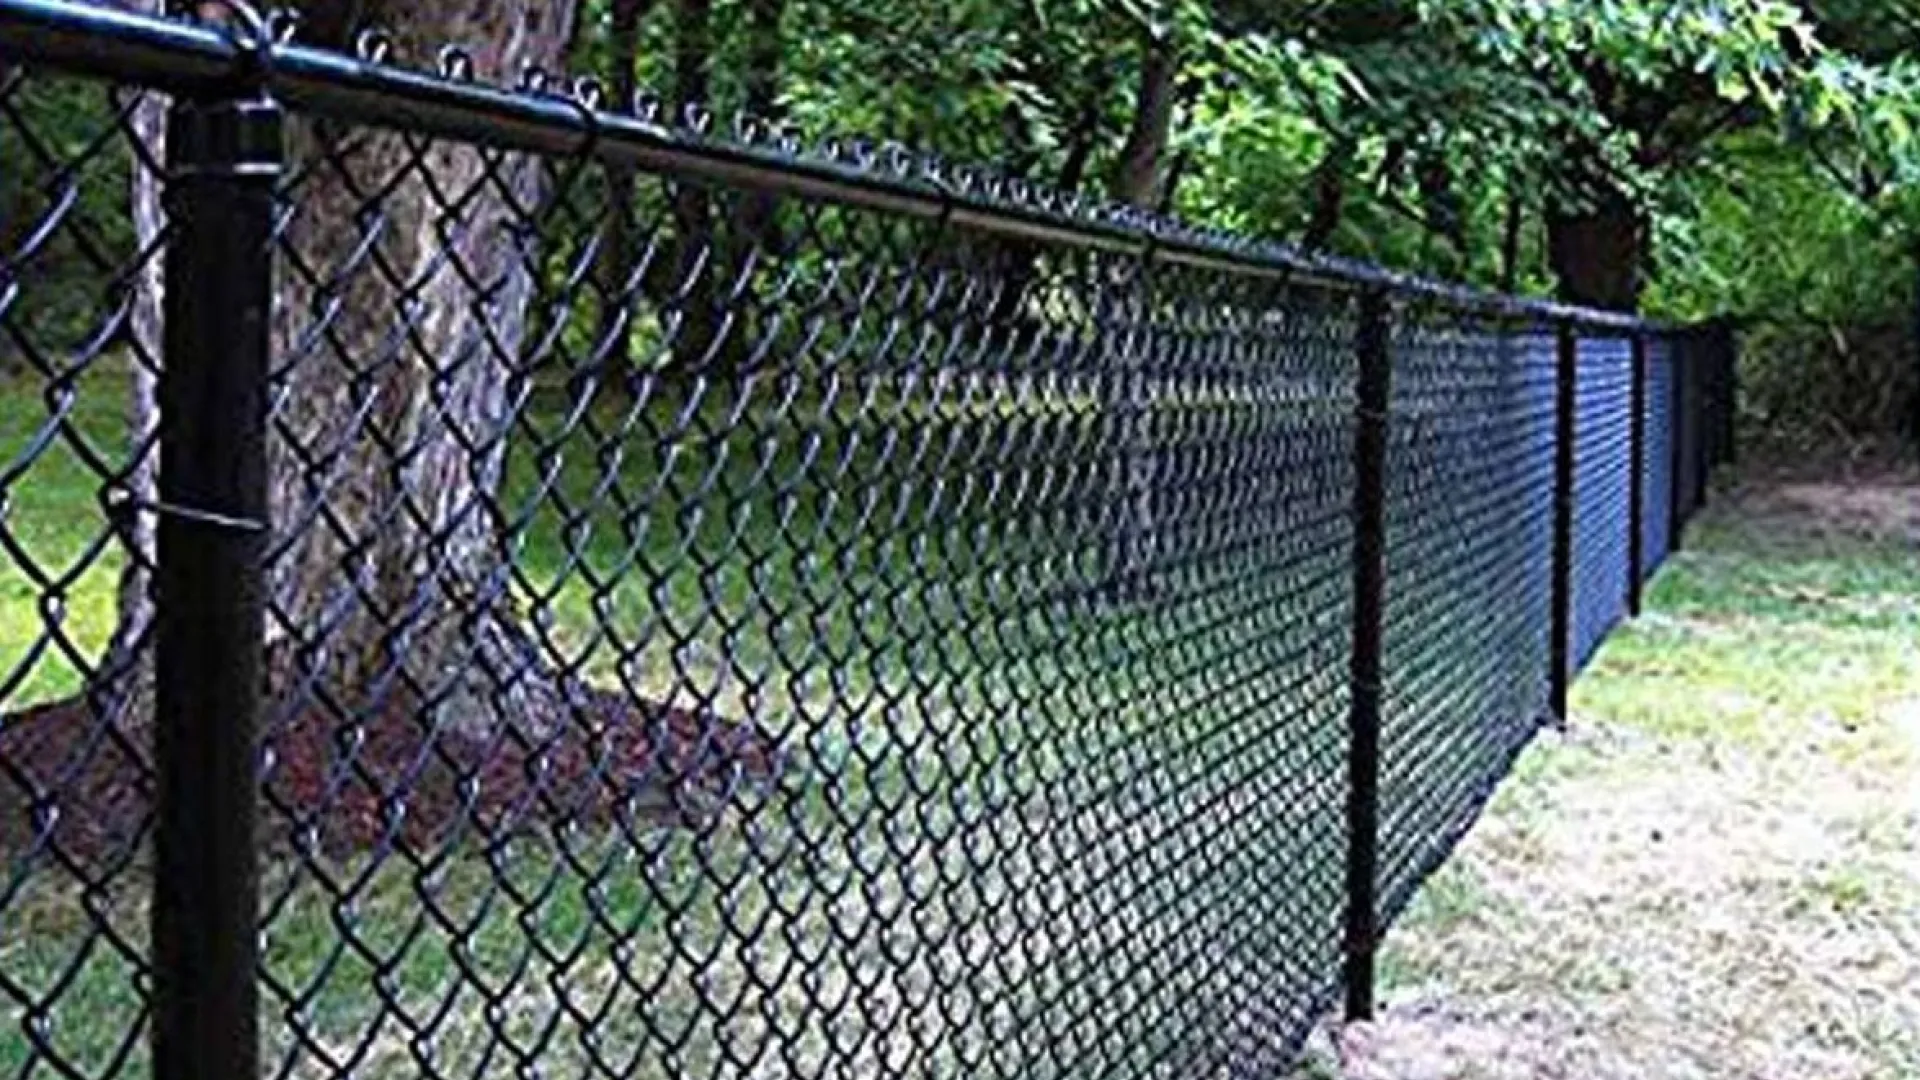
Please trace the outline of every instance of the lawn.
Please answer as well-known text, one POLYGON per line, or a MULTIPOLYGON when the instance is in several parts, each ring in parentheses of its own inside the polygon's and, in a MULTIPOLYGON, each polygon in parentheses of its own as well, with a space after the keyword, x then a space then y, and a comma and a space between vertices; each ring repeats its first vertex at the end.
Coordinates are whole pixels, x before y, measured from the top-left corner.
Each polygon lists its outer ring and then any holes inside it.
POLYGON ((1920 1076, 1920 487, 1911 475, 1873 475, 1847 483, 1796 476, 1761 476, 1731 492, 1689 533, 1689 549, 1660 575, 1644 618, 1615 635, 1575 690, 1570 730, 1543 733, 1454 860, 1434 877, 1388 940, 1382 1021, 1345 1034, 1347 1076, 1356 1080, 1471 1078, 1759 1077, 1896 1080, 1920 1076))
MULTIPOLYGON (((592 678, 798 724, 806 773, 738 828, 699 832, 642 822, 269 865, 265 1052, 289 1076, 415 1070, 429 1060, 446 1075, 491 1073, 536 1060, 549 1075, 750 1075, 750 1048, 778 1040, 796 1073, 918 1059, 964 1074, 990 1054, 1018 1074, 1073 1045, 1089 1058, 1163 1063, 1219 1043, 1202 1025, 1249 1023, 1260 1003, 1217 1009, 1233 971, 1208 959, 1227 943, 1289 983, 1332 968, 1332 956, 1281 954, 1258 899, 1280 894, 1310 910, 1333 911, 1338 785, 1311 782, 1310 764, 1338 761, 1346 637, 1301 615, 1337 611, 1348 586, 1344 491, 1277 469, 1218 504, 1202 550, 1146 608, 1089 603, 1106 547, 1062 495, 1093 490, 1092 421, 1080 400, 997 390, 839 403, 769 387, 754 401, 598 403, 571 422, 563 393, 545 391, 513 453, 503 504, 522 525, 516 552, 524 611, 592 678), (1050 499, 1062 506, 1053 518, 1004 510, 1050 499), (1036 604, 1039 586, 1068 588, 1036 604)), ((19 543, 0 564, 0 670, 15 673, 4 700, 12 707, 71 693, 112 629, 116 565, 88 456, 120 454, 123 375, 106 366, 79 373, 66 393, 43 396, 30 378, 0 396, 6 530, 19 543)), ((38 1075, 54 1062, 97 1077, 145 1067, 140 997, 146 938, 142 870, 66 866, 46 856, 10 862, 0 922, 0 1076, 38 1075)), ((1258 427, 1203 430, 1253 440, 1258 427)))
MULTIPOLYGON (((625 832, 573 832, 269 869, 267 1055, 290 1076, 435 1067, 449 1075, 508 1070, 537 1060, 549 1075, 751 1074, 751 1050, 776 1032, 791 1053, 773 1072, 923 1060, 949 1070, 1046 1068, 1061 1044, 1150 1068, 1178 1061, 1264 1015, 1228 955, 1286 980, 1333 964, 1272 934, 1271 898, 1336 913, 1339 785, 1301 786, 1314 762, 1340 759, 1342 633, 1313 634, 1303 608, 1339 609, 1344 565, 1337 501, 1289 488, 1326 534, 1270 565, 1221 564, 1141 621, 1110 611, 1086 623, 992 619, 983 635, 952 615, 1002 606, 1025 572, 1066 573, 1046 535, 978 533, 995 519, 955 510, 942 547, 889 547, 869 520, 938 518, 932 479, 1006 433, 973 409, 914 415, 896 436, 819 406, 753 412, 746 435, 721 438, 730 402, 667 440, 678 410, 601 407, 568 439, 619 453, 574 453, 551 475, 530 450, 515 455, 507 503, 535 509, 522 536, 523 604, 600 679, 622 674, 606 630, 639 643, 662 687, 765 713, 816 715, 809 785, 743 830, 703 834, 631 824, 625 832), (700 493, 735 512, 651 519, 638 508, 700 493), (764 676, 799 665, 823 678, 818 685, 776 687, 764 676), (571 516, 564 506, 606 505, 616 489, 634 510, 571 516), (674 651, 663 617, 709 652, 674 651), (1218 831, 1169 822, 1233 821, 1218 831), (1048 709, 1020 708, 1044 688, 1048 709)), ((1703 520, 1653 588, 1648 615, 1616 635, 1577 687, 1572 729, 1542 736, 1456 859, 1431 880, 1388 942, 1383 1023, 1345 1036, 1351 1077, 1796 1075, 1890 1080, 1920 1071, 1920 800, 1920 515, 1911 486, 1756 486, 1703 520)), ((0 1075, 38 1074, 52 1056, 96 1077, 142 1066, 139 977, 146 937, 135 871, 83 888, 47 862, 0 897, 0 1075)), ((121 421, 109 371, 80 386, 69 428, 5 482, 7 528, 21 545, 0 564, 0 660, 15 704, 69 693, 111 629, 114 563, 77 435, 111 455, 121 421), (51 624, 70 645, 34 652, 51 624)), ((35 393, 0 394, 0 449, 23 462, 55 404, 35 393)), ((1064 452, 1080 422, 1066 405, 1053 421, 1064 452)))
MULTIPOLYGON (((694 696, 740 710, 746 688, 818 698, 830 688, 770 686, 772 674, 818 655, 864 688, 875 651, 906 634, 880 635, 876 624, 890 619, 936 641, 955 636, 954 611, 1043 547, 1064 578, 1089 575, 1100 553, 1090 537, 979 535, 981 492, 932 484, 944 472, 978 483, 986 470, 979 446, 1006 417, 902 401, 795 399, 790 388, 763 386, 750 395, 665 388, 642 406, 605 392, 583 407, 557 386, 536 391, 516 433, 498 509, 511 531, 520 606, 573 666, 599 681, 628 676, 639 691, 694 696), (936 573, 945 591, 906 594, 905 581, 936 573), (904 539, 915 532, 924 546, 908 551, 904 539)), ((19 373, 0 381, 0 540, 0 699, 13 709, 74 692, 114 626, 113 587, 122 560, 101 505, 102 471, 123 466, 125 373, 116 361, 98 361, 57 381, 19 373)), ((1025 404, 1047 420, 1029 425, 1033 471, 1091 469, 1093 431, 1083 407, 1025 404)))

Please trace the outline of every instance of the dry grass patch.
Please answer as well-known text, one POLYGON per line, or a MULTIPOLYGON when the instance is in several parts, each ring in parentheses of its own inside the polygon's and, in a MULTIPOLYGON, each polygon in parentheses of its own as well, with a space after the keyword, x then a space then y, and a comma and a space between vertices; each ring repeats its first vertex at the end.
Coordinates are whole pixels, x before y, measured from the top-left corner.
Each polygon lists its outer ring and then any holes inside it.
POLYGON ((1758 1080, 1903 1080, 1920 1076, 1920 510, 1920 486, 1890 482, 1866 492, 1856 483, 1817 493, 1774 487, 1742 490, 1695 528, 1692 550, 1662 574, 1648 616, 1616 637, 1577 688, 1572 731, 1544 734, 1455 859, 1437 875, 1389 940, 1381 1021, 1328 1038, 1310 1072, 1358 1079, 1740 1077, 1758 1080))

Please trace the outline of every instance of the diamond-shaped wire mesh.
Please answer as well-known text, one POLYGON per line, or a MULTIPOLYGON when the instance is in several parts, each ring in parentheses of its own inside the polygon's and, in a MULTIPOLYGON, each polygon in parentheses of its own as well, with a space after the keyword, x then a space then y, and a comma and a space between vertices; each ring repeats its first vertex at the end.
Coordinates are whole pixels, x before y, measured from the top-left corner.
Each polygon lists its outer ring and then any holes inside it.
POLYGON ((1573 614, 1570 657, 1576 672, 1583 670, 1608 634, 1626 615, 1629 573, 1630 498, 1632 369, 1631 343, 1624 339, 1584 338, 1578 345, 1575 439, 1573 614))
POLYGON ((1670 555, 1671 512, 1674 481, 1674 348, 1666 339, 1654 339, 1648 342, 1645 399, 1645 440, 1642 494, 1643 575, 1649 581, 1670 555))
MULTIPOLYGON (((309 86, 289 115, 272 253, 265 715, 260 716, 262 1060, 271 1077, 1266 1076, 1282 1070, 1339 980, 1347 882, 1359 296, 1349 287, 1171 250, 1115 221, 1100 244, 606 155, 453 140, 427 110, 386 112, 309 86)), ((148 1059, 154 477, 162 428, 154 397, 167 214, 162 96, 0 63, 0 941, 0 1077, 145 1076, 148 1059)), ((1548 693, 1555 386, 1554 329, 1401 298, 1393 312, 1378 910, 1391 916, 1453 845, 1545 711, 1548 693)), ((1580 592, 1609 625, 1624 592, 1625 356, 1590 341, 1581 367, 1580 592)), ((1697 476, 1702 392, 1657 344, 1649 393, 1648 554, 1665 553, 1667 471, 1697 476)))
POLYGON ((0 872, 0 1076, 121 1076, 144 1051, 147 972, 144 863, 151 773, 143 710, 149 651, 146 587, 151 519, 130 499, 153 470, 157 418, 152 405, 157 247, 163 214, 152 169, 159 111, 137 93, 0 64, 0 872))
POLYGON ((1702 368, 1707 356, 1702 336, 1692 333, 1683 333, 1674 339, 1671 352, 1674 360, 1675 431, 1678 492, 1676 496, 1684 514, 1694 509, 1704 488, 1706 467, 1706 431, 1698 411, 1703 409, 1706 400, 1702 368))
POLYGON ((1553 523, 1555 344, 1553 334, 1511 329, 1471 315, 1416 309, 1404 313, 1394 344, 1394 375, 1388 464, 1385 688, 1380 789, 1380 911, 1389 922, 1425 875, 1449 852, 1546 711, 1549 669, 1551 540, 1553 523))
POLYGON ((631 173, 617 187, 577 164, 337 125, 303 132, 286 201, 275 389, 276 541, 271 635, 277 671, 265 785, 280 843, 266 921, 270 1056, 277 1075, 476 1075, 515 1062, 563 1075, 751 1076, 770 1066, 802 1075, 1182 1075, 1226 1066, 1276 1068, 1290 1056, 1337 964, 1343 817, 1352 433, 1351 298, 1131 256, 1024 246, 926 221, 631 173), (609 273, 608 191, 628 190, 632 267, 609 273))

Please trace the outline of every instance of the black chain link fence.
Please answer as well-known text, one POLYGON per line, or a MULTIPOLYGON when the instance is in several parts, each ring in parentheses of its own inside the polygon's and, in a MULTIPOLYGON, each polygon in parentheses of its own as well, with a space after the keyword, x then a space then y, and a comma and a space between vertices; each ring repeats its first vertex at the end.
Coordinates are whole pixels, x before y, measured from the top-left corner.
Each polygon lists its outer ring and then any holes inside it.
POLYGON ((1193 232, 855 142, 806 152, 748 124, 725 140, 529 86, 510 93, 470 81, 464 53, 429 74, 232 31, 43 0, 0 0, 0 1076, 1060 1076, 1276 1076, 1342 986, 1364 1012, 1374 940, 1465 830, 1554 701, 1557 588, 1577 669, 1676 541, 1725 439, 1731 356, 1723 337, 1471 293, 1193 232), (1559 413, 1557 334, 1579 334, 1577 417, 1559 413), (1571 475, 1555 457, 1564 424, 1579 432, 1571 475))
POLYGON ((1554 334, 1453 311, 1421 312, 1403 322, 1393 352, 1394 394, 1387 473, 1385 664, 1380 841, 1383 856, 1379 892, 1382 922, 1391 921, 1421 881, 1450 851, 1547 710, 1550 680, 1551 560, 1554 515, 1555 341, 1554 334))
POLYGON ((1675 407, 1676 369, 1680 352, 1669 339, 1656 339, 1648 342, 1645 359, 1642 408, 1644 448, 1641 458, 1641 568, 1643 585, 1667 559, 1674 541, 1674 520, 1676 464, 1675 407))
POLYGON ((1576 668, 1583 668, 1627 611, 1629 590, 1629 517, 1620 511, 1630 500, 1631 445, 1630 440, 1633 361, 1627 340, 1602 340, 1581 343, 1577 393, 1575 503, 1575 605, 1572 653, 1576 668))

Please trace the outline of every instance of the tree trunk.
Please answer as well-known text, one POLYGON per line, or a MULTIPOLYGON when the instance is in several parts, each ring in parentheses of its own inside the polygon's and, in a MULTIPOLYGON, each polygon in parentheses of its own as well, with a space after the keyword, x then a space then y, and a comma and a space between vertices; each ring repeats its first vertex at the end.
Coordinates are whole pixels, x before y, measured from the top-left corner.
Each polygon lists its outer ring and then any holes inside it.
POLYGON ((1516 291, 1518 284, 1520 250, 1525 221, 1525 198, 1517 191, 1510 191, 1507 197, 1504 214, 1498 283, 1499 290, 1510 294, 1516 291))
MULTIPOLYGON (((151 568, 153 563, 157 523, 151 512, 132 504, 151 504, 157 497, 158 370, 161 358, 161 320, 164 260, 156 255, 140 265, 131 311, 131 362, 126 417, 130 444, 134 449, 125 482, 130 496, 119 509, 119 538, 127 555, 118 582, 118 619, 99 677, 94 680, 96 706, 121 711, 151 699, 151 652, 144 647, 153 616, 151 568)), ((137 165, 132 170, 130 209, 137 251, 158 252, 165 224, 160 175, 137 165)), ((166 98, 155 92, 144 92, 130 117, 131 135, 154 161, 164 160, 166 98)), ((114 716, 115 723, 125 723, 127 716, 114 716)))
MULTIPOLYGON (((537 206, 545 179, 540 159, 510 154, 490 179, 487 159, 475 147, 437 142, 420 154, 400 135, 300 120, 288 126, 289 158, 306 172, 285 235, 273 327, 278 382, 269 462, 278 554, 271 568, 270 633, 299 679, 315 679, 329 709, 378 717, 397 703, 418 703, 455 728, 476 732, 506 718, 535 733, 561 724, 567 704, 509 609, 510 552, 504 550, 496 525, 507 435, 526 374, 519 353, 539 261, 526 236, 523 207, 537 206)), ((382 15, 399 51, 418 54, 449 40, 469 43, 481 72, 555 69, 570 34, 571 8, 530 0, 488 0, 482 3, 393 3, 382 15)))
MULTIPOLYGON (((26 210, 25 169, 17 168, 0 169, 0 258, 13 253, 24 231, 26 210)), ((15 374, 19 367, 11 335, 0 333, 0 376, 15 374)), ((9 97, 12 92, 9 82, 19 76, 19 69, 0 56, 0 97, 9 97)), ((0 123, 0 151, 10 156, 22 153, 10 147, 12 133, 6 124, 0 123)))
POLYGON ((1175 79, 1178 63, 1172 43, 1165 39, 1149 40, 1142 64, 1134 111, 1128 135, 1121 151, 1112 187, 1112 195, 1118 201, 1140 208, 1151 208, 1158 205, 1163 177, 1163 161, 1169 141, 1176 98, 1175 79))
POLYGON ((1455 186, 1453 171, 1442 146, 1430 146, 1418 159, 1415 171, 1423 215, 1432 234, 1443 242, 1446 252, 1445 260, 1437 267, 1439 276, 1456 278, 1463 275, 1470 259, 1465 210, 1455 186))
POLYGON ((1583 208, 1553 207, 1547 214, 1549 261, 1558 280, 1558 294, 1564 302, 1620 311, 1636 311, 1641 293, 1645 235, 1645 222, 1630 197, 1611 184, 1601 184, 1583 208))
POLYGON ((1358 144, 1350 135, 1340 134, 1335 136, 1314 169, 1313 178, 1314 201, 1302 242, 1307 251, 1322 251, 1328 248, 1336 233, 1343 218, 1348 178, 1358 144))
MULTIPOLYGON (((288 210, 278 237, 268 460, 273 533, 267 569, 269 672, 265 786, 287 838, 311 850, 362 846, 401 837, 429 843, 476 826, 497 839, 537 817, 576 820, 634 813, 707 814, 730 777, 767 778, 778 768, 772 744, 755 730, 590 687, 539 643, 513 608, 514 559, 499 502, 507 445, 532 366, 523 346, 541 263, 536 219, 550 163, 535 157, 290 116, 288 210)), ((28 761, 36 746, 53 746, 65 774, 58 841, 70 856, 115 858, 140 833, 147 809, 136 757, 151 717, 151 562, 156 451, 141 441, 156 425, 155 392, 164 281, 154 259, 139 278, 130 319, 135 363, 128 426, 145 463, 127 477, 132 496, 115 515, 128 562, 119 587, 120 619, 104 665, 79 698, 36 708, 0 724, 10 760, 28 761), (71 724, 107 725, 133 754, 98 752, 68 764, 71 724)), ((403 56, 450 39, 468 43, 483 74, 555 66, 568 36, 568 11, 536 0, 490 0, 460 5, 396 3, 383 19, 403 56)), ((143 250, 162 233, 161 178, 136 161, 129 208, 143 250)), ((153 94, 132 113, 133 135, 158 150, 166 102, 153 94)))
MULTIPOLYGON (((993 277, 998 281, 998 291, 989 319, 989 330, 1004 335, 1007 353, 1020 356, 1042 327, 1027 312, 1027 302, 1038 275, 1041 246, 1027 241, 981 237, 977 240, 986 251, 993 277)), ((1060 191, 1075 192, 1085 183, 1093 155, 1102 134, 1102 103, 1108 84, 1103 64, 1090 73, 1091 84, 1064 139, 1065 152, 1053 184, 1060 191)))
POLYGON ((1056 187, 1063 192, 1077 192, 1086 181, 1086 175, 1096 143, 1100 135, 1100 116, 1096 106, 1088 109, 1077 124, 1067 144, 1067 150, 1055 182, 1056 187))
POLYGON ((1909 239, 1909 250, 1914 277, 1910 302, 1911 365, 1912 393, 1908 407, 1909 427, 1908 436, 1914 449, 1920 450, 1920 232, 1909 239))
MULTIPOLYGON (((634 272, 636 268, 634 177, 631 167, 609 165, 607 212, 603 234, 604 256, 601 265, 601 293, 600 342, 605 349, 605 361, 623 372, 632 362, 634 272)), ((612 0, 609 40, 611 58, 607 81, 612 105, 617 111, 630 108, 636 93, 639 28, 648 0, 612 0)))
POLYGON ((781 119, 778 101, 780 82, 780 65, 784 49, 783 25, 787 0, 748 0, 747 25, 748 42, 745 52, 747 69, 744 74, 743 110, 746 114, 773 123, 781 119))
MULTIPOLYGON (((1097 302, 1105 309, 1103 334, 1109 368, 1109 407, 1114 413, 1120 449, 1113 463, 1115 493, 1119 503, 1111 546, 1107 591, 1111 598, 1124 603, 1149 599, 1158 591, 1153 572, 1156 523, 1155 498, 1159 456, 1155 447, 1152 419, 1156 358, 1153 354, 1152 266, 1142 265, 1133 280, 1113 282, 1097 302)), ((1114 177, 1112 192, 1116 200, 1144 210, 1157 207, 1163 193, 1164 165, 1176 100, 1175 79, 1178 64, 1169 40, 1150 40, 1142 65, 1133 117, 1114 177)))
MULTIPOLYGON (((779 103, 780 63, 784 49, 783 24, 787 0, 749 0, 742 113, 756 121, 777 128, 784 118, 779 103)), ((771 253, 780 247, 777 216, 778 200, 769 192, 748 190, 741 192, 728 238, 728 264, 744 274, 757 253, 771 253)), ((743 358, 754 343, 742 338, 734 353, 743 358)), ((749 326, 743 322, 740 333, 744 334, 749 326)), ((757 313, 748 311, 742 317, 750 318, 757 313)))
MULTIPOLYGON (((25 192, 23 170, 16 168, 0 172, 0 255, 11 254, 22 222, 25 192)), ((11 99, 14 88, 8 84, 17 76, 17 68, 0 56, 0 99, 11 99)), ((11 131, 0 126, 0 138, 10 142, 11 131)), ((4 348, 4 341, 0 341, 0 348, 4 348)))
MULTIPOLYGON (((682 180, 672 184, 669 199, 674 238, 673 257, 658 264, 669 277, 656 281, 653 293, 661 302, 675 362, 676 375, 688 377, 718 369, 731 369, 741 353, 742 335, 732 331, 726 300, 732 280, 726 250, 715 242, 713 195, 697 184, 682 180)), ((691 109, 710 107, 710 62, 712 55, 712 0, 677 0, 675 11, 674 104, 683 122, 691 109)))
POLYGON ((1175 154, 1171 162, 1164 172, 1155 209, 1161 216, 1171 216, 1177 208, 1177 192, 1192 163, 1191 149, 1184 148, 1175 154))

